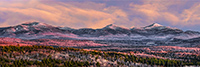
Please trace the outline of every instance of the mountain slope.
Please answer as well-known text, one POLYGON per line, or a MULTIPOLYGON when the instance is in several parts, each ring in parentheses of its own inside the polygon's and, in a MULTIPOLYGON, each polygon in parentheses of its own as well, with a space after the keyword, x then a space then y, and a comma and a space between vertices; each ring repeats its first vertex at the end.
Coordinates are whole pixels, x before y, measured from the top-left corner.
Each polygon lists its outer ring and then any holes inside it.
POLYGON ((0 38, 0 44, 1 46, 4 45, 2 46, 7 45, 19 45, 17 44, 25 46, 26 45, 42 45, 57 46, 64 46, 73 47, 88 46, 108 46, 106 44, 102 44, 94 43, 93 41, 85 40, 69 40, 55 39, 40 39, 26 40, 15 38, 11 38, 5 37, 7 38, 0 38))
POLYGON ((130 30, 125 28, 120 27, 112 24, 108 25, 106 27, 99 29, 84 28, 80 29, 72 30, 72 33, 80 36, 87 37, 96 37, 109 35, 124 34, 131 34, 130 30))
POLYGON ((146 39, 154 39, 152 40, 159 39, 164 40, 174 38, 184 39, 187 38, 194 38, 199 37, 200 33, 196 31, 185 31, 178 29, 165 26, 155 23, 152 24, 144 27, 138 28, 134 28, 130 29, 121 27, 113 24, 108 25, 103 28, 99 29, 84 28, 80 29, 74 29, 67 27, 57 27, 49 25, 44 23, 34 22, 27 22, 29 23, 24 23, 20 25, 12 26, 8 27, 0 28, 0 36, 3 37, 11 37, 25 39, 39 39, 44 38, 42 39, 56 38, 61 39, 59 38, 70 39, 85 39, 94 40, 92 39, 98 40, 98 39, 102 40, 107 39, 111 40, 122 39, 128 40, 133 39, 137 39, 141 40, 146 39))
POLYGON ((138 34, 146 36, 156 35, 157 36, 161 36, 172 35, 176 36, 187 35, 187 36, 192 35, 199 35, 200 33, 196 31, 185 31, 175 28, 173 28, 165 26, 155 23, 152 24, 141 28, 132 28, 131 30, 132 34, 138 34))
POLYGON ((60 27, 55 27, 44 23, 34 22, 27 22, 29 23, 24 23, 20 25, 7 27, 1 28, 0 29, 0 33, 1 37, 18 37, 16 38, 20 37, 19 38, 23 37, 25 38, 32 37, 36 37, 43 36, 43 37, 47 35, 55 35, 62 36, 64 34, 70 34, 70 31, 65 30, 58 28, 60 27))

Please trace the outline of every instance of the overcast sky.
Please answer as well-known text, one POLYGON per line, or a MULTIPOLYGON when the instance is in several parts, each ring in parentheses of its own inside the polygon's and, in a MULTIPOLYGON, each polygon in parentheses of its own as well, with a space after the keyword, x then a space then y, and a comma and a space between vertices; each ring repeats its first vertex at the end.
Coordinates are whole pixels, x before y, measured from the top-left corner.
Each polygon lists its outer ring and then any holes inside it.
POLYGON ((75 28, 100 28, 104 27, 109 24, 113 24, 128 28, 145 26, 154 23, 158 23, 162 25, 179 28, 185 30, 191 30, 200 31, 200 1, 198 0, 0 0, 0 27, 4 27, 7 26, 20 24, 26 22, 33 21, 37 21, 57 26, 63 26, 75 28))

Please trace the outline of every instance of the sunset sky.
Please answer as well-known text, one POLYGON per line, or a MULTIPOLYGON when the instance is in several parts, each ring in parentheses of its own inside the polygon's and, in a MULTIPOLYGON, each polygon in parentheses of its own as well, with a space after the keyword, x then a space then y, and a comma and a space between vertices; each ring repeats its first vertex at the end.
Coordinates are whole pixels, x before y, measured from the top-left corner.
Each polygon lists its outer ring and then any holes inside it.
POLYGON ((20 24, 24 22, 33 21, 37 21, 57 26, 64 26, 74 28, 92 28, 96 29, 97 28, 101 28, 109 24, 113 24, 128 28, 145 26, 154 23, 158 23, 162 25, 174 27, 179 28, 185 30, 191 30, 200 31, 200 0, 0 0, 0 27, 5 27, 7 26, 20 24))

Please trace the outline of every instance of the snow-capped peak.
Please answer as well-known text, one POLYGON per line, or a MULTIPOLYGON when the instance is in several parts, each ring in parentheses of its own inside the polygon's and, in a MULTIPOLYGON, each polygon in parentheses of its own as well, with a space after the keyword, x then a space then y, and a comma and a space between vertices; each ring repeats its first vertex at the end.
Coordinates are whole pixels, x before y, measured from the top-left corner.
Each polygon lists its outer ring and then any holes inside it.
POLYGON ((157 27, 164 26, 157 23, 154 23, 146 27, 157 27))
POLYGON ((37 22, 26 22, 21 25, 30 26, 50 26, 48 24, 37 22))
POLYGON ((25 31, 26 30, 27 31, 35 29, 39 30, 41 28, 49 28, 53 26, 43 23, 37 22, 26 22, 19 25, 15 26, 11 26, 14 28, 13 32, 20 31, 25 31))
POLYGON ((149 25, 143 28, 146 29, 150 29, 158 27, 166 27, 157 23, 152 23, 154 24, 149 25))
POLYGON ((118 28, 129 29, 127 28, 122 27, 112 24, 110 24, 105 27, 104 28, 117 29, 118 28))

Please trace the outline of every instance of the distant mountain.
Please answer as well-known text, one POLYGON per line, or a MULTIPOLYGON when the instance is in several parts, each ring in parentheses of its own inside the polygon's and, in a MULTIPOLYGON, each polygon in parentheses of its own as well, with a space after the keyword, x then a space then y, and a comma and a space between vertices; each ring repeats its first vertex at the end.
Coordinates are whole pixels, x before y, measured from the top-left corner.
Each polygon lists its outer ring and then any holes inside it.
POLYGON ((105 27, 101 29, 94 29, 86 28, 74 30, 73 29, 72 33, 80 36, 89 36, 96 37, 109 35, 124 34, 131 34, 130 30, 125 28, 120 27, 112 24, 111 24, 109 25, 108 25, 105 27))
POLYGON ((165 26, 155 23, 152 24, 144 27, 138 28, 134 28, 130 29, 121 27, 113 24, 107 25, 106 27, 99 29, 84 28, 80 29, 74 29, 67 27, 57 27, 49 25, 44 23, 34 22, 27 22, 29 23, 24 23, 20 25, 7 27, 1 28, 0 29, 0 33, 1 37, 25 37, 34 37, 43 36, 39 38, 41 38, 46 36, 49 37, 49 36, 53 37, 57 36, 62 37, 69 37, 70 39, 70 36, 77 37, 100 37, 109 36, 120 35, 133 36, 137 35, 144 36, 164 36, 168 35, 179 36, 192 36, 199 35, 200 33, 196 31, 185 31, 185 32, 179 29, 169 27, 165 26))
POLYGON ((187 41, 190 45, 192 41, 193 43, 193 39, 195 39, 195 43, 192 44, 200 44, 197 42, 200 36, 200 32, 196 31, 184 31, 179 29, 161 25, 157 23, 154 23, 150 25, 138 28, 135 27, 131 29, 126 28, 111 24, 99 29, 83 28, 79 29, 75 29, 67 27, 58 27, 50 25, 44 23, 34 22, 27 22, 29 23, 24 23, 19 25, 7 27, 0 28, 0 37, 9 37, 23 39, 27 39, 31 40, 38 39, 55 39, 74 40, 91 40, 96 41, 100 43, 110 43, 111 42, 115 44, 125 44, 123 43, 130 44, 141 44, 145 45, 149 42, 154 42, 158 44, 172 45, 177 44, 185 44, 187 41))
POLYGON ((148 29, 157 28, 159 29, 166 28, 166 27, 157 23, 154 23, 148 26, 144 27, 144 29, 148 29))
POLYGON ((132 34, 133 33, 137 33, 138 34, 147 36, 152 35, 162 36, 169 35, 176 35, 185 34, 185 32, 179 29, 169 27, 165 26, 155 23, 151 24, 151 25, 140 28, 135 28, 131 29, 132 34))
POLYGON ((70 34, 70 31, 65 30, 58 28, 60 27, 55 27, 44 23, 34 22, 26 22, 28 23, 24 23, 20 25, 12 26, 8 27, 0 28, 0 33, 1 37, 18 37, 16 38, 20 37, 18 38, 22 37, 27 38, 31 37, 35 37, 45 35, 55 35, 59 33, 60 34, 70 34))

